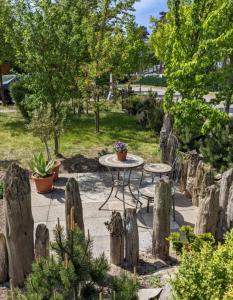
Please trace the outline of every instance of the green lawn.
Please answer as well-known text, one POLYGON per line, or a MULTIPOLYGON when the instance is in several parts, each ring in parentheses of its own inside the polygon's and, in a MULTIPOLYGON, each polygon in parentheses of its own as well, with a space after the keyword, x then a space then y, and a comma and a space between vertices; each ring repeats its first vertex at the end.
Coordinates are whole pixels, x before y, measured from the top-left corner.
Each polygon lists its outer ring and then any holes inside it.
MULTIPOLYGON (((101 114, 101 134, 95 134, 94 119, 92 114, 79 117, 76 115, 71 115, 66 122, 66 127, 61 137, 61 153, 66 157, 70 157, 74 155, 80 154, 91 157, 97 156, 100 151, 106 148, 111 152, 114 141, 121 140, 129 144, 129 151, 142 156, 148 161, 154 160, 158 160, 158 138, 151 131, 145 130, 140 126, 136 124, 135 118, 126 114, 119 112, 106 112, 101 114)), ((31 133, 27 129, 26 125, 20 114, 12 113, 0 113, 0 169, 5 169, 10 161, 17 161, 26 167, 33 154, 43 150, 43 146, 40 142, 38 138, 33 137, 31 133)))

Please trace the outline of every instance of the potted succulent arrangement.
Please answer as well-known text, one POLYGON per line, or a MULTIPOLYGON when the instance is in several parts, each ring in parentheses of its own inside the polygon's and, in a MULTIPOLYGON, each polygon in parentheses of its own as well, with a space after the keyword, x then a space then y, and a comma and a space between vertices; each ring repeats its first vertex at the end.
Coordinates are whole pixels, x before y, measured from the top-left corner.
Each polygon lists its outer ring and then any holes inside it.
POLYGON ((30 167, 33 173, 32 175, 32 179, 34 180, 36 187, 38 193, 46 193, 50 192, 53 188, 54 174, 53 170, 54 166, 54 160, 51 160, 47 162, 45 157, 44 157, 42 153, 41 153, 37 156, 35 155, 33 159, 32 159, 30 163, 30 167))
POLYGON ((125 161, 127 156, 128 146, 128 145, 123 142, 119 141, 117 141, 113 146, 115 151, 117 155, 117 159, 120 161, 125 161))

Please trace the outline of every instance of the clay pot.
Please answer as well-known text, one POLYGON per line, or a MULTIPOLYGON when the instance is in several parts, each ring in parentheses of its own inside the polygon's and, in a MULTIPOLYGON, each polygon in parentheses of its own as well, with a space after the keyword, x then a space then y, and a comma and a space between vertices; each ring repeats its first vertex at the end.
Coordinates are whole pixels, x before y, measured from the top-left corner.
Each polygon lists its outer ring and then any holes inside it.
POLYGON ((61 162, 58 160, 56 160, 54 164, 54 166, 52 170, 53 170, 54 174, 54 181, 56 181, 58 179, 59 175, 59 169, 61 165, 61 162))
POLYGON ((47 177, 38 177, 38 175, 34 173, 32 176, 33 181, 34 180, 36 187, 38 193, 47 193, 53 190, 53 188, 54 174, 51 175, 47 177))
POLYGON ((127 152, 117 152, 117 159, 120 161, 125 161, 127 156, 127 152))

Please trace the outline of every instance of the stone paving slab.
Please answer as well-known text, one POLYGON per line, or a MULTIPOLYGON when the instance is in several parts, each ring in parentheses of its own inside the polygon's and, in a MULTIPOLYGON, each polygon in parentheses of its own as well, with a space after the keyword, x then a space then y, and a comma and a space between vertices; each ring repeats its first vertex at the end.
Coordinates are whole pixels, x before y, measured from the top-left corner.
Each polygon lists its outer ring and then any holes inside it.
MULTIPOLYGON (((53 192, 45 195, 36 193, 34 185, 32 182, 32 210, 35 224, 35 228, 40 223, 46 224, 50 232, 50 236, 53 240, 53 230, 57 222, 57 218, 59 217, 61 225, 65 227, 65 185, 69 177, 73 177, 79 180, 80 191, 83 207, 84 223, 86 234, 88 229, 93 242, 93 253, 95 257, 103 252, 109 259, 109 234, 104 223, 110 219, 113 210, 117 210, 123 213, 123 202, 113 196, 105 206, 103 210, 99 211, 99 206, 104 202, 110 191, 111 187, 111 175, 107 172, 101 172, 99 173, 65 174, 60 174, 60 177, 56 183, 53 192)), ((138 222, 140 251, 145 251, 151 248, 152 241, 153 203, 151 203, 149 214, 146 210, 146 202, 142 198, 143 205, 138 211, 138 222)), ((175 200, 177 203, 176 212, 177 222, 174 222, 171 217, 171 231, 178 230, 179 225, 186 224, 194 225, 196 217, 196 210, 191 204, 191 202, 178 193, 175 200)), ((137 188, 141 174, 141 172, 134 172, 132 178, 132 189, 136 197, 137 194, 137 188)), ((126 203, 126 207, 136 207, 135 199, 132 198, 126 187, 125 197, 126 203)), ((119 189, 118 197, 122 199, 122 194, 119 189)), ((151 181, 150 176, 146 176, 145 180, 151 181)))

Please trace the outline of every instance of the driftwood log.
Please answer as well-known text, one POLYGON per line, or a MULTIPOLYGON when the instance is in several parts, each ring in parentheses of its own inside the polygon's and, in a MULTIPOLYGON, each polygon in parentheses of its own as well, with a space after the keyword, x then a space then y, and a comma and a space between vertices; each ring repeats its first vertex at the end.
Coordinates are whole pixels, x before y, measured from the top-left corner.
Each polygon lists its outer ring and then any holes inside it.
POLYGON ((0 233, 0 284, 6 282, 8 279, 8 257, 6 241, 4 234, 0 233))
POLYGON ((49 256, 49 231, 45 224, 39 224, 36 229, 36 232, 35 237, 36 235, 35 244, 35 257, 37 261, 40 257, 48 258, 49 256))
POLYGON ((233 181, 233 169, 228 170, 222 174, 222 178, 220 184, 219 206, 219 219, 217 235, 217 239, 220 241, 224 240, 223 239, 224 234, 226 233, 228 229, 232 228, 231 221, 232 215, 231 217, 233 195, 232 191, 233 181))
POLYGON ((206 188, 206 195, 205 197, 200 204, 197 217, 195 228, 194 230, 195 234, 212 233, 214 237, 216 237, 218 220, 219 214, 219 188, 215 185, 213 185, 206 188))
POLYGON ((160 142, 161 158, 161 162, 168 162, 170 157, 169 158, 170 154, 168 148, 168 142, 169 136, 172 130, 172 122, 171 115, 168 113, 167 112, 164 116, 162 130, 161 128, 160 135, 160 142))
POLYGON ((160 179, 156 185, 155 188, 154 207, 153 228, 152 252, 155 257, 165 260, 169 259, 169 241, 166 241, 170 234, 170 220, 171 206, 172 200, 171 185, 168 179, 160 179))
POLYGON ((197 165, 198 167, 199 162, 201 159, 199 155, 196 151, 190 151, 187 155, 188 162, 187 179, 186 186, 186 190, 185 192, 188 197, 192 198, 193 194, 193 190, 194 182, 196 175, 197 165))
POLYGON ((122 266, 124 262, 124 230, 122 218, 120 213, 115 211, 113 213, 112 211, 112 216, 110 222, 106 222, 105 224, 110 233, 110 262, 115 265, 122 266))
POLYGON ((139 259, 139 237, 137 221, 136 209, 128 208, 126 210, 124 223, 125 221, 125 247, 126 245, 125 253, 125 257, 127 266, 131 268, 137 266, 139 259))
POLYGON ((66 185, 65 194, 65 204, 66 224, 66 229, 70 228, 70 224, 69 223, 71 219, 70 216, 71 208, 74 207, 74 214, 73 219, 74 217, 74 223, 85 233, 84 229, 83 212, 82 203, 80 195, 79 186, 78 181, 74 178, 69 178, 66 185))
POLYGON ((31 271, 31 266, 34 259, 34 243, 33 238, 34 224, 31 207, 31 192, 29 178, 27 171, 23 169, 16 164, 12 164, 8 169, 4 180, 5 188, 5 203, 6 225, 6 239, 8 252, 9 266, 9 275, 13 287, 19 286, 23 286, 25 279, 31 271))

